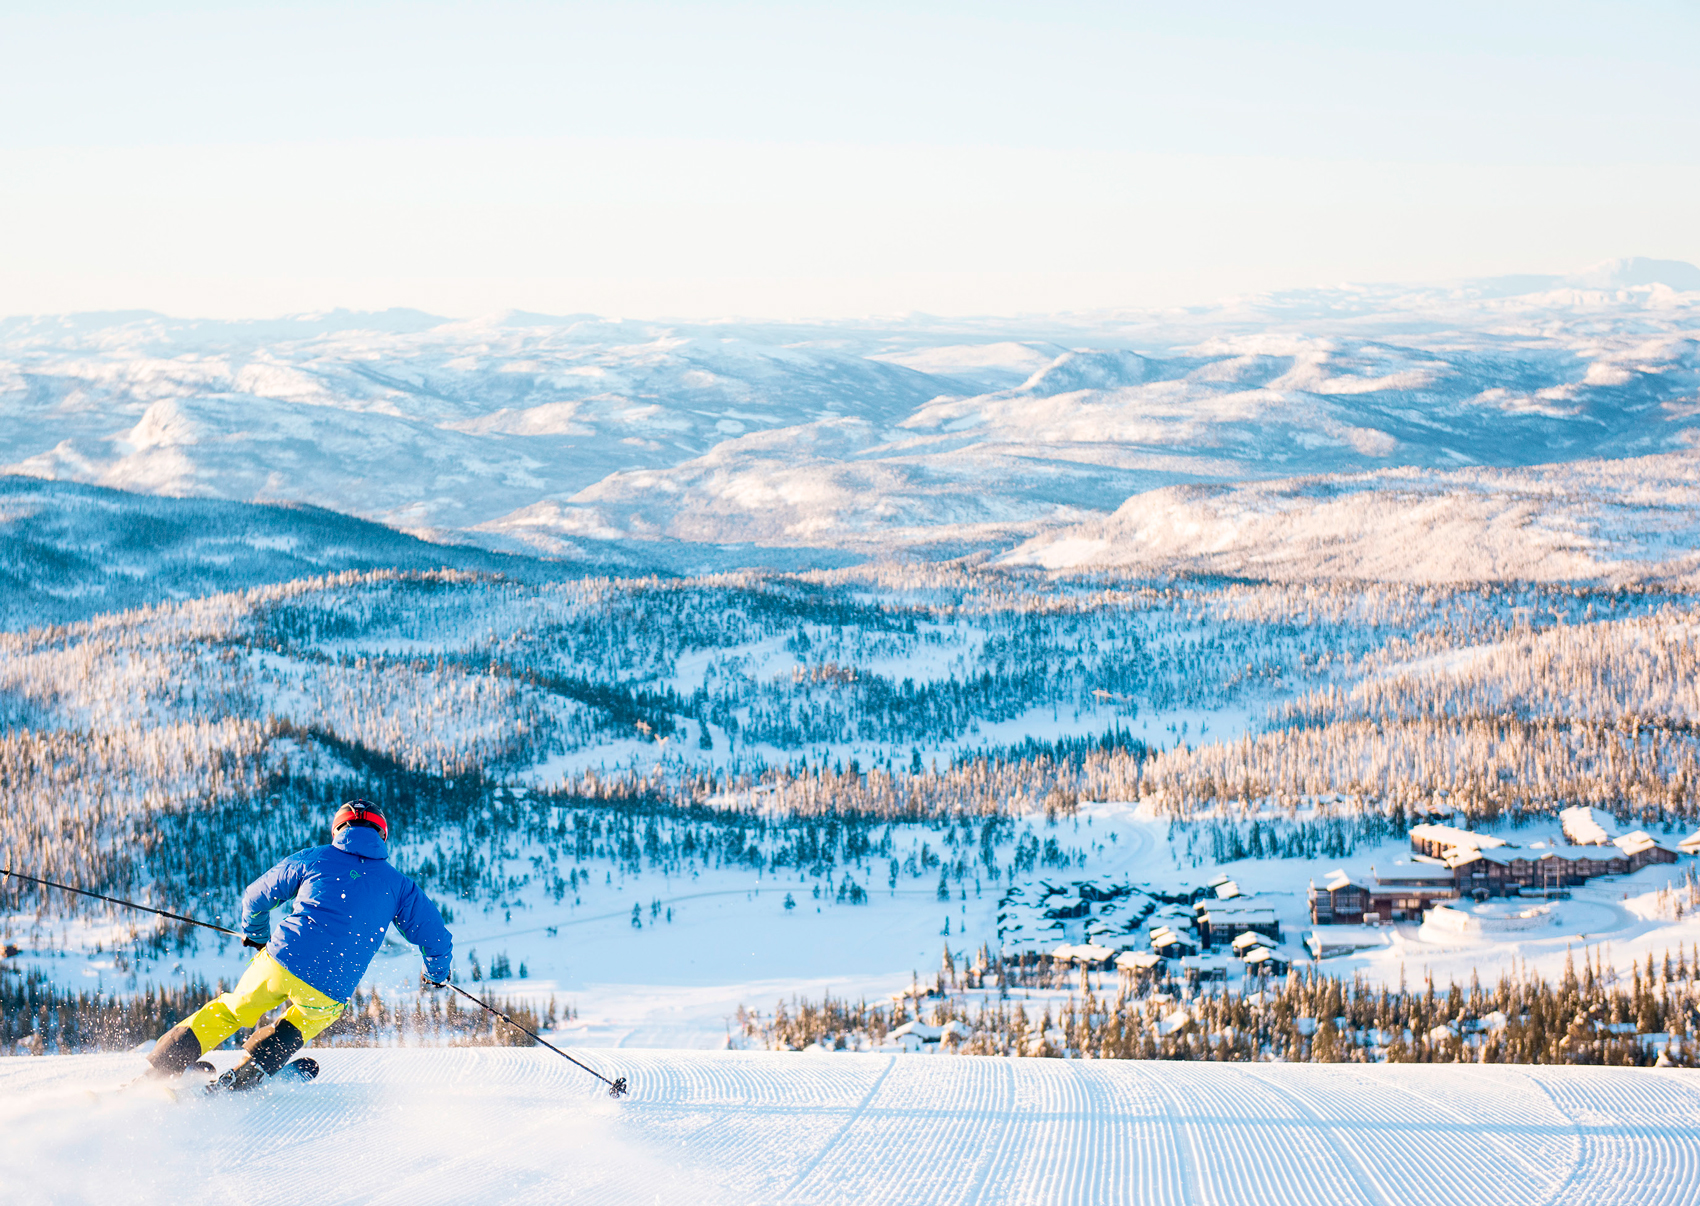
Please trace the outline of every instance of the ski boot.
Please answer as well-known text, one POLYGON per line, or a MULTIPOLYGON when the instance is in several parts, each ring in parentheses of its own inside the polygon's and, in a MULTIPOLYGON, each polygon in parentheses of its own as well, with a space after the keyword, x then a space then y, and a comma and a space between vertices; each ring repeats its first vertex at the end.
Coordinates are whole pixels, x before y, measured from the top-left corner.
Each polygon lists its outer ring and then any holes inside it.
POLYGON ((247 1091, 260 1085, 290 1062, 291 1057, 304 1044, 303 1036, 293 1023, 285 1019, 256 1031, 244 1045, 246 1057, 207 1086, 207 1093, 247 1091))
POLYGON ((191 1069, 212 1075, 217 1068, 203 1059, 200 1040, 185 1024, 179 1024, 158 1040, 147 1058, 150 1066, 140 1079, 145 1080, 175 1079, 191 1069))

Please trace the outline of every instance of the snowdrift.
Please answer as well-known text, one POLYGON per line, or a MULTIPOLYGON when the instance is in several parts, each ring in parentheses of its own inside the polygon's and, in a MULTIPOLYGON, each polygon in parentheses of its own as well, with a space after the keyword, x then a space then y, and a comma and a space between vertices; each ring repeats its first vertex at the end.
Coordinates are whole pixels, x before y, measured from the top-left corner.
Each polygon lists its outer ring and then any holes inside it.
POLYGON ((87 1094, 131 1076, 142 1062, 134 1055, 0 1060, 0 1197, 9 1202, 100 1203, 287 1200, 326 1203, 618 1202, 859 1203, 1398 1203, 1405 1205, 1688 1202, 1700 1189, 1700 1075, 1691 1072, 1546 1067, 1241 1065, 833 1055, 595 1051, 582 1057, 631 1078, 632 1098, 611 1103, 590 1078, 543 1049, 325 1051, 320 1081, 223 1101, 87 1094))

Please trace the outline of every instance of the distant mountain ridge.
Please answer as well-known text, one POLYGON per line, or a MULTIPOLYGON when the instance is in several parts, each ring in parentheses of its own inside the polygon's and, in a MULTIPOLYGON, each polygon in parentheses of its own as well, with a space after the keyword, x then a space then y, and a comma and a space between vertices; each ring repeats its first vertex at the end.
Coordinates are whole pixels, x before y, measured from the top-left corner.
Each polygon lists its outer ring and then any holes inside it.
POLYGON ((97 487, 12 476, 0 478, 0 630, 74 622, 96 614, 343 571, 388 568, 407 570, 454 569, 540 581, 580 576, 587 568, 584 564, 505 555, 480 548, 435 545, 376 523, 300 504, 262 505, 199 499, 156 498, 97 487))
POLYGON ((1531 466, 1680 454, 1700 442, 1700 269, 1677 262, 1629 258, 1566 277, 1294 291, 1179 310, 1042 319, 682 324, 512 313, 462 322, 407 310, 306 315, 250 323, 186 321, 143 313, 0 320, 0 472, 157 495, 251 503, 302 502, 430 538, 607 566, 723 567, 730 564, 842 564, 845 558, 1000 553, 1114 516, 1134 497, 1186 487, 1225 489, 1290 479, 1531 466))
POLYGON ((1700 291, 1700 267, 1681 261, 1664 260, 1641 257, 1630 257, 1607 261, 1565 278, 1560 283, 1585 288, 1624 289, 1656 285, 1663 285, 1678 291, 1700 291))

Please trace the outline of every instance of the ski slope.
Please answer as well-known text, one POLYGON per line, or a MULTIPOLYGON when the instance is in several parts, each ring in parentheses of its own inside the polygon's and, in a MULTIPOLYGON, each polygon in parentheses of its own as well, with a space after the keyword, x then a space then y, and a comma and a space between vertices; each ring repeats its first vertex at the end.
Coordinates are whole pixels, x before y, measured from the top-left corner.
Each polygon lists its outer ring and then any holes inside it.
POLYGON ((455 1202, 1024 1203, 1398 1204, 1402 1206, 1690 1203, 1700 1191, 1700 1075, 1685 1071, 1455 1065, 1250 1065, 824 1054, 588 1051, 583 1059, 630 1078, 632 1097, 615 1103, 585 1074, 543 1049, 327 1050, 321 1080, 237 1099, 168 1101, 144 1094, 88 1096, 135 1073, 137 1055, 0 1059, 0 1200, 10 1203, 265 1201, 426 1204, 455 1202))

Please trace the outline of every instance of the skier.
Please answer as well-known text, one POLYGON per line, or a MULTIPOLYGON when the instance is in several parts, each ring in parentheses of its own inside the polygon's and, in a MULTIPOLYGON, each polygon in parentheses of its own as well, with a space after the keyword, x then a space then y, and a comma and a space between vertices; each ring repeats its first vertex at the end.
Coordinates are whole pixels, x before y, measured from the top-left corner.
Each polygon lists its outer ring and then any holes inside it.
POLYGON ((249 886, 241 899, 244 945, 258 949, 235 988, 212 1001, 162 1036, 148 1057, 151 1077, 177 1077, 241 1027, 255 1025, 262 1016, 286 1000, 290 1007, 280 1020, 256 1030, 244 1045, 246 1056, 208 1089, 249 1090, 286 1065, 301 1046, 337 1019, 392 923, 423 952, 423 984, 438 988, 449 979, 453 941, 437 910, 412 880, 387 864, 387 821, 378 809, 363 798, 343 803, 332 819, 332 844, 302 851, 283 860, 249 886), (273 934, 268 911, 293 896, 294 909, 273 934))

